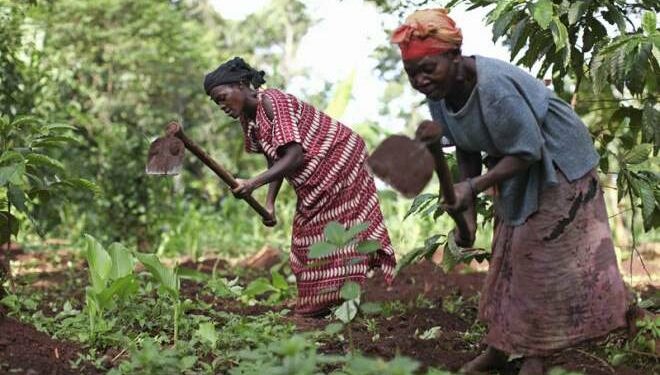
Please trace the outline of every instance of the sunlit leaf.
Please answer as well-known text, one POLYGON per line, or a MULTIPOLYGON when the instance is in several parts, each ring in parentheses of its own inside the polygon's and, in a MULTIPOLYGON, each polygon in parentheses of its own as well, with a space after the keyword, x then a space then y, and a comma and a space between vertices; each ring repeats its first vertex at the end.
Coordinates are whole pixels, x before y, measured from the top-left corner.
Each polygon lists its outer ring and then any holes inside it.
POLYGON ((350 281, 345 282, 340 290, 340 297, 346 300, 351 300, 359 298, 361 291, 360 285, 358 283, 350 281))
POLYGON ((344 245, 345 239, 345 230, 342 224, 335 221, 332 221, 325 226, 324 233, 326 240, 333 245, 340 246, 344 245))
POLYGON ((624 153, 623 161, 627 164, 638 164, 648 160, 650 154, 653 148, 652 144, 639 144, 634 147, 625 154, 624 153))
POLYGON ((326 242, 318 242, 311 246, 308 254, 308 258, 312 259, 316 259, 328 256, 338 249, 336 245, 326 242))
POLYGON ((364 223, 359 223, 348 229, 345 233, 345 240, 349 240, 354 238, 359 234, 365 231, 369 227, 370 223, 368 222, 362 222, 364 223))
POLYGON ((199 337, 203 342, 207 344, 213 348, 215 348, 219 339, 219 336, 214 323, 210 322, 204 322, 199 324, 199 327, 195 333, 197 337, 199 337))
POLYGON ((112 268, 112 261, 109 254, 99 242, 93 237, 89 235, 85 235, 85 256, 89 266, 89 272, 92 286, 96 293, 100 293, 106 286, 109 280, 109 276, 112 268))
POLYGON ((134 268, 135 262, 134 258, 129 250, 125 248, 122 244, 118 243, 113 243, 108 247, 108 252, 112 260, 112 265, 110 275, 111 280, 118 279, 130 274, 132 274, 134 268))
POLYGON ((371 315, 378 314, 382 312, 382 306, 380 303, 368 302, 360 305, 360 309, 364 314, 371 315))
POLYGON ((344 325, 342 323, 334 322, 327 325, 324 330, 327 334, 334 335, 338 334, 339 333, 344 329, 344 325))
POLYGON ((26 200, 27 198, 24 193, 22 189, 21 189, 15 185, 9 185, 8 192, 8 196, 10 203, 20 211, 24 213, 27 213, 26 200))
POLYGON ((372 253, 382 248, 382 246, 380 242, 376 240, 367 240, 359 243, 356 248, 357 251, 362 254, 367 254, 372 253))
POLYGON ((553 5, 551 0, 539 0, 534 4, 533 9, 533 18, 542 29, 547 29, 551 22, 554 14, 553 11, 553 5))
POLYGON ((148 254, 136 252, 135 254, 138 259, 159 283, 168 294, 177 299, 179 295, 179 278, 175 270, 163 265, 155 254, 148 254))
POLYGON ((357 315, 358 309, 357 305, 354 300, 347 300, 334 310, 334 316, 345 324, 350 323, 355 317, 357 315))

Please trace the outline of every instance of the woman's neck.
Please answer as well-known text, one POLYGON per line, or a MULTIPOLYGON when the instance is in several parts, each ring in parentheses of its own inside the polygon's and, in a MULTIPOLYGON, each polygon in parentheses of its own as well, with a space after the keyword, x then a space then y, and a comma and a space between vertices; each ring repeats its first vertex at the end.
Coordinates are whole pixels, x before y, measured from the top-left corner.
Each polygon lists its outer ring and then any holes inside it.
POLYGON ((252 121, 256 121, 256 116, 258 104, 258 97, 255 91, 254 96, 250 96, 246 97, 244 106, 243 107, 243 117, 247 120, 252 121))
POLYGON ((456 77, 455 86, 450 95, 445 98, 445 102, 454 112, 458 112, 467 102, 477 82, 476 69, 475 61, 473 57, 462 57, 457 68, 458 70, 456 77))

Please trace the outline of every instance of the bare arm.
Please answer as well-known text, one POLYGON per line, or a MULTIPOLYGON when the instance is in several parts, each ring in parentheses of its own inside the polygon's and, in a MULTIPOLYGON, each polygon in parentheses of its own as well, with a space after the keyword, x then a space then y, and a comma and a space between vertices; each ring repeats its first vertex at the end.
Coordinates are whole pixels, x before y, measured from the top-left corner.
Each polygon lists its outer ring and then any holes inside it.
POLYGON ((496 166, 483 175, 474 178, 473 181, 475 189, 475 195, 491 187, 512 177, 517 174, 526 170, 533 162, 514 155, 509 155, 502 158, 496 165, 496 166))
MULTIPOLYGON (((283 177, 278 179, 277 179, 269 184, 269 187, 266 202, 266 208, 269 212, 274 213, 275 201, 280 189, 283 182, 283 177)), ((268 166, 270 169, 274 163, 269 157, 265 157, 267 158, 268 166)))
POLYGON ((291 175, 295 171, 302 165, 304 156, 302 146, 297 143, 291 143, 280 148, 280 152, 282 155, 279 159, 273 162, 271 167, 259 175, 251 179, 255 189, 264 185, 278 180, 282 180, 285 176, 291 175))
MULTIPOLYGON (((454 185, 456 196, 456 201, 454 205, 445 205, 445 209, 451 212, 460 212, 465 210, 474 205, 474 197, 479 193, 527 169, 533 162, 524 159, 515 155, 507 155, 500 160, 494 168, 490 169, 487 173, 472 178, 472 188, 468 181, 462 181, 454 185)), ((474 171, 469 166, 469 161, 466 165, 466 171, 470 172, 474 171)))
MULTIPOLYGON (((480 176, 482 171, 482 159, 480 153, 471 153, 457 148, 456 151, 457 162, 460 174, 460 181, 462 182, 474 177, 480 176)), ((477 214, 474 199, 467 207, 464 214, 469 226, 476 230, 476 226, 477 214)))

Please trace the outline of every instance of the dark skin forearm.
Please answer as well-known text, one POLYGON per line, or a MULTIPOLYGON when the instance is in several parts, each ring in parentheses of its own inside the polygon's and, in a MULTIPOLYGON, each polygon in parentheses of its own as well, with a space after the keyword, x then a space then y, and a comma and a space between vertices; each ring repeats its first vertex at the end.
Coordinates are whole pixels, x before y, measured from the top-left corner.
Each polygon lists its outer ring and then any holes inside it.
POLYGON ((509 155, 504 157, 497 163, 495 167, 491 169, 485 174, 474 178, 473 182, 477 193, 481 192, 512 177, 517 174, 526 170, 533 162, 521 158, 513 155, 509 155))
MULTIPOLYGON (((481 154, 468 152, 457 148, 456 151, 457 162, 460 174, 460 181, 465 181, 469 178, 480 176, 482 172, 482 161, 481 154)), ((475 201, 466 208, 466 219, 476 223, 476 212, 475 201)))
MULTIPOLYGON (((272 212, 274 208, 275 201, 283 182, 283 177, 272 181, 269 185, 266 202, 266 209, 272 212)), ((273 160, 266 156, 267 159, 269 170, 274 164, 273 160)))
MULTIPOLYGON (((526 160, 514 155, 508 155, 500 159, 496 166, 490 169, 487 173, 472 178, 473 185, 475 190, 474 195, 475 195, 493 186, 502 182, 527 169, 533 162, 526 160)), ((446 210, 457 213, 465 210, 474 205, 472 191, 467 181, 462 181, 454 185, 456 196, 456 202, 452 205, 444 205, 446 210)), ((467 172, 476 172, 476 165, 465 167, 467 172)))
MULTIPOLYGON (((301 145, 296 143, 291 143, 280 148, 281 157, 277 160, 272 162, 272 166, 265 171, 252 179, 244 180, 237 179, 238 186, 231 190, 237 198, 244 198, 252 193, 252 191, 266 184, 280 180, 280 186, 282 179, 286 176, 290 175, 298 169, 303 164, 303 150, 301 145)), ((273 198, 279 189, 276 183, 269 190, 273 198)))
POLYGON ((279 180, 281 181, 284 177, 290 175, 302 165, 303 161, 303 150, 301 145, 296 143, 292 143, 282 148, 282 157, 272 163, 272 166, 264 172, 252 179, 255 189, 269 183, 279 180))

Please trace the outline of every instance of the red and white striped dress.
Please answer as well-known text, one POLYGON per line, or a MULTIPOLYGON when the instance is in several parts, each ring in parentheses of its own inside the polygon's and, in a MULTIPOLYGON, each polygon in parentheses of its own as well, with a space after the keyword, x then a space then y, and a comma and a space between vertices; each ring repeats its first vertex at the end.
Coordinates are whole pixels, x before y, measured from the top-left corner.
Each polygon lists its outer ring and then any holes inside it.
POLYGON ((278 148, 293 142, 300 144, 304 152, 304 161, 301 167, 287 179, 294 189, 298 200, 293 226, 290 262, 297 281, 298 293, 296 312, 300 314, 312 314, 341 301, 339 290, 345 281, 363 282, 369 269, 380 266, 388 283, 392 281, 395 264, 393 248, 380 210, 374 180, 365 167, 367 155, 364 141, 355 133, 347 127, 306 103, 277 89, 268 89, 260 92, 256 118, 256 122, 244 124, 245 144, 247 152, 261 152, 276 161, 280 156, 277 152, 278 148), (330 221, 336 221, 348 227, 361 223, 369 223, 368 229, 358 236, 358 240, 378 240, 382 246, 380 250, 368 257, 357 252, 354 245, 345 248, 324 259, 320 267, 318 261, 306 258, 311 244, 324 240, 323 230, 330 221), (269 98, 273 108, 273 121, 269 120, 262 104, 265 97, 269 98), (351 261, 355 258, 362 258, 361 262, 351 261), (311 263, 318 263, 313 267, 307 267, 311 263))

